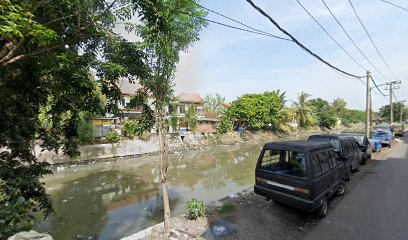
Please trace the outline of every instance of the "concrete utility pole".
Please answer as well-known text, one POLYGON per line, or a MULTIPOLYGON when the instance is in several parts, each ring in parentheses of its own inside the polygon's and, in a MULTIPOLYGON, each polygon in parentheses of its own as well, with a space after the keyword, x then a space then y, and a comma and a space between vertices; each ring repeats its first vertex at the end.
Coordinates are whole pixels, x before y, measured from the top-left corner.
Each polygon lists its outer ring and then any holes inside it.
POLYGON ((368 70, 367 72, 366 83, 367 84, 366 89, 366 125, 365 134, 367 138, 370 138, 371 136, 371 97, 371 91, 370 84, 371 74, 368 70))
POLYGON ((393 97, 393 91, 394 89, 398 89, 400 87, 396 87, 392 85, 401 84, 401 82, 399 81, 393 81, 391 82, 386 83, 386 85, 389 85, 389 88, 384 90, 389 90, 390 106, 390 124, 392 124, 394 120, 393 115, 393 101, 392 103, 393 97))
POLYGON ((399 101, 401 102, 400 113, 400 123, 403 124, 403 113, 406 100, 402 100, 404 101, 399 101))

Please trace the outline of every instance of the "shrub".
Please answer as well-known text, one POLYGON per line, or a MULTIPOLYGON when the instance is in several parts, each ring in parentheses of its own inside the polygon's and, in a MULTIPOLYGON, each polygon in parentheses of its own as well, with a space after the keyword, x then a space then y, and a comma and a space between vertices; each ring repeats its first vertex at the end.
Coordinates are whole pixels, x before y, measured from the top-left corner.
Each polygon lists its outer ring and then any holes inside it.
POLYGON ((118 133, 115 131, 110 131, 110 133, 109 131, 105 137, 109 142, 118 142, 120 138, 119 137, 118 133))
POLYGON ((13 186, 8 186, 6 187, 5 182, 0 179, 0 217, 1 215, 0 224, 0 239, 5 239, 10 236, 17 232, 22 231, 28 230, 32 227, 34 223, 34 219, 27 213, 31 211, 35 205, 33 201, 26 201, 25 197, 19 196, 21 192, 13 186), (12 194, 7 194, 10 190, 12 191, 12 194), (9 191, 6 190, 6 188, 12 188, 14 189, 8 189, 9 191))
POLYGON ((236 205, 232 203, 224 203, 219 210, 219 213, 224 214, 228 213, 229 212, 234 211, 236 209, 236 205))
POLYGON ((140 132, 140 127, 138 123, 136 121, 132 120, 128 120, 124 121, 121 128, 123 136, 130 137, 132 137, 136 135, 140 132))
POLYGON ((96 137, 96 133, 97 131, 96 127, 91 124, 90 122, 86 121, 81 121, 78 126, 78 139, 81 144, 92 142, 96 137))
POLYGON ((195 199, 192 199, 187 201, 188 217, 188 218, 192 220, 196 220, 199 217, 204 216, 205 212, 204 205, 203 201, 199 201, 195 199))

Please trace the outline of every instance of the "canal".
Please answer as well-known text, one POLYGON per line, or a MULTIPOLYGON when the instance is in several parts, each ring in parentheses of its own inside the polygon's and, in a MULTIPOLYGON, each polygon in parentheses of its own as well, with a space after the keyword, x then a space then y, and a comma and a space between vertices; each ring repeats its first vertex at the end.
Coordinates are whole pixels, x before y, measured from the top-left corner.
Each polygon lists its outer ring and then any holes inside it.
MULTIPOLYGON (((147 156, 108 162, 101 162, 84 165, 75 165, 61 169, 53 169, 54 174, 45 178, 46 189, 52 200, 55 213, 36 226, 36 230, 49 233, 56 239, 62 240, 83 239, 118 239, 132 234, 163 221, 163 206, 160 179, 159 156, 147 156)), ((229 146, 206 147, 170 155, 168 173, 170 204, 172 216, 176 216, 186 212, 186 203, 188 199, 195 198, 206 203, 217 200, 252 186, 254 182, 254 169, 262 144, 254 143, 246 143, 229 146)))

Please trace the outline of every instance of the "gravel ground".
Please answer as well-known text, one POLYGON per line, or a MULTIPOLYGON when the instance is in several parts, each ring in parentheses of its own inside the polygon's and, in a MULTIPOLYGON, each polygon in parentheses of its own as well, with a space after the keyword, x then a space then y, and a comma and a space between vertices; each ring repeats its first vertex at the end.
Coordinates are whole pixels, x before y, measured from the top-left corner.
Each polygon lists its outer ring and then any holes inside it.
MULTIPOLYGON (((146 239, 203 239, 202 236, 206 239, 255 239, 259 240, 266 239, 285 239, 292 240, 303 239, 306 233, 319 223, 320 219, 315 216, 273 201, 265 201, 265 198, 254 194, 252 188, 239 193, 235 194, 216 202, 212 205, 207 207, 206 217, 195 221, 188 220, 183 216, 177 217, 171 220, 178 226, 173 228, 175 230, 180 229, 179 233, 184 233, 184 237, 179 237, 177 232, 167 236, 163 235, 160 230, 146 239), (231 224, 236 227, 232 232, 225 236, 219 238, 206 235, 202 235, 205 231, 212 228, 220 220, 231 224), (226 213, 220 213, 219 209, 225 204, 234 205, 236 208, 226 213)), ((359 172, 355 172, 352 176, 352 180, 347 183, 347 187, 348 191, 354 187, 366 174, 370 174, 371 169, 391 150, 387 148, 383 148, 382 152, 373 155, 373 159, 368 161, 366 165, 362 165, 359 172)), ((331 199, 329 206, 329 210, 335 208, 337 203, 341 201, 342 197, 336 197, 331 199)))

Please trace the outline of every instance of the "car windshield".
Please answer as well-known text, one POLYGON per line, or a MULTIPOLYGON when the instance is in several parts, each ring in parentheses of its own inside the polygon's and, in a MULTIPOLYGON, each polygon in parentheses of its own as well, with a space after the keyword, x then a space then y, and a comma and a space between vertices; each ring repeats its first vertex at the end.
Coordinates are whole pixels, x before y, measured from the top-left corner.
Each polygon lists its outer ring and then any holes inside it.
POLYGON ((306 172, 305 153, 296 151, 284 150, 271 149, 264 151, 262 157, 262 161, 260 165, 260 168, 267 171, 270 171, 277 174, 293 176, 302 178, 306 178, 306 172))

